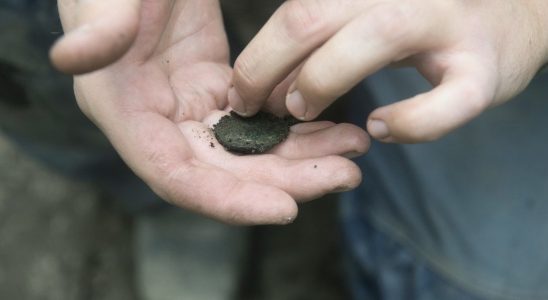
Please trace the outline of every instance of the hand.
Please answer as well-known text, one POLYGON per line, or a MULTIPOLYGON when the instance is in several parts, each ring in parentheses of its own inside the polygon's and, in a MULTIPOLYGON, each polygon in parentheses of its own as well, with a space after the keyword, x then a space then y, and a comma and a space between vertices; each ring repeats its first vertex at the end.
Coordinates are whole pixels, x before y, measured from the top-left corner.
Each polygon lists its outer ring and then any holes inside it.
POLYGON ((232 71, 228 64, 228 47, 217 0, 148 1, 117 0, 108 4, 115 3, 116 14, 109 10, 83 18, 70 18, 72 16, 101 10, 107 1, 85 1, 86 11, 75 1, 62 1, 60 6, 65 28, 69 33, 52 51, 52 59, 60 68, 71 72, 92 70, 116 60, 113 64, 92 73, 75 77, 75 91, 80 108, 104 132, 125 161, 157 194, 174 204, 227 222, 243 224, 272 223, 284 224, 293 221, 297 212, 296 202, 312 199, 332 191, 349 189, 359 184, 361 177, 359 169, 349 160, 339 155, 361 154, 368 149, 368 138, 364 131, 351 125, 337 125, 327 122, 313 122, 294 126, 288 139, 265 155, 238 156, 226 152, 216 141, 209 128, 228 110, 226 97, 232 71), (83 31, 74 28, 79 27, 89 28, 83 31), (335 138, 341 142, 332 143, 335 138))
POLYGON ((548 2, 544 0, 496 0, 474 1, 452 0, 447 1, 429 0, 291 0, 283 4, 237 59, 234 70, 233 87, 229 93, 229 102, 234 109, 242 114, 252 114, 262 107, 275 87, 292 81, 285 103, 291 114, 304 120, 311 120, 340 96, 369 75, 388 65, 414 67, 435 86, 431 91, 378 109, 370 114, 367 126, 371 136, 386 142, 418 142, 434 140, 462 125, 488 108, 504 102, 524 89, 541 66, 548 61, 548 44, 546 32, 548 17, 548 2))

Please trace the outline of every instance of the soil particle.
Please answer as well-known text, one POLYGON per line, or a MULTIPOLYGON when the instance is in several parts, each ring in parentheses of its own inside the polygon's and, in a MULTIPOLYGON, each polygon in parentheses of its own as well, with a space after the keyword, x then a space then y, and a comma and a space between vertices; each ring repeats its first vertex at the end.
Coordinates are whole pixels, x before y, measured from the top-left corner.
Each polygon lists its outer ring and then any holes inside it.
POLYGON ((228 151, 243 154, 258 154, 263 153, 269 150, 286 139, 289 134, 289 127, 299 122, 295 118, 289 117, 281 118, 266 112, 260 112, 253 116, 246 118, 242 117, 232 111, 230 114, 221 118, 218 123, 213 126, 213 130, 216 138, 228 151))

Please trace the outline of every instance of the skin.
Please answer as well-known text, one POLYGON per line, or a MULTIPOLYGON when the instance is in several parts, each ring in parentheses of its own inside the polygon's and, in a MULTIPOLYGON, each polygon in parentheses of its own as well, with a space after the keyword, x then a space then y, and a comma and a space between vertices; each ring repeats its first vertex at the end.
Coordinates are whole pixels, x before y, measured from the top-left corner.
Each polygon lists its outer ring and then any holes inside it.
POLYGON ((548 2, 544 0, 449 0, 445 1, 433 0, 290 0, 281 6, 238 58, 234 67, 233 85, 228 94, 230 105, 242 115, 253 115, 260 107, 279 106, 281 101, 294 116, 303 120, 311 120, 343 94, 369 75, 387 66, 416 68, 434 86, 431 91, 377 109, 368 117, 367 128, 372 136, 384 142, 416 143, 435 140, 461 126, 487 109, 507 101, 524 89, 538 71, 548 60, 548 2), (285 96, 273 98, 273 92, 280 95, 280 89, 285 90, 285 96))
POLYGON ((365 153, 369 146, 368 137, 362 129, 348 124, 335 124, 328 122, 313 122, 294 126, 288 139, 265 155, 239 156, 228 153, 213 138, 209 128, 228 111, 227 95, 232 75, 228 62, 229 53, 218 2, 214 0, 173 0, 169 1, 135 0, 89 1, 59 0, 58 5, 66 35, 51 49, 51 59, 55 66, 66 73, 83 75, 75 76, 75 93, 80 108, 105 134, 128 165, 159 195, 171 203, 225 222, 240 224, 285 224, 291 222, 297 215, 297 202, 310 200, 330 192, 352 189, 361 182, 361 173, 357 166, 346 158, 365 153), (327 143, 337 138, 341 139, 340 143, 327 143))

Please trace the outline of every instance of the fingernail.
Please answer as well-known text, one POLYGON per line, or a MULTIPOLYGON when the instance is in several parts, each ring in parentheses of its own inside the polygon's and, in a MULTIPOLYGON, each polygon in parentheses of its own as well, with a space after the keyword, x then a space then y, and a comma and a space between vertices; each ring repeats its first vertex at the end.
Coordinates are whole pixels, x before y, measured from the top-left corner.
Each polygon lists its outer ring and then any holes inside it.
POLYGON ((305 118, 307 110, 306 104, 302 95, 298 90, 295 90, 287 95, 286 101, 286 105, 288 109, 293 115, 296 118, 301 120, 305 120, 305 118))
POLYGON ((370 134, 374 137, 378 139, 384 139, 390 136, 389 128, 387 127, 386 123, 380 120, 370 120, 367 127, 370 134))
POLYGON ((246 116, 248 114, 247 113, 244 102, 234 87, 231 87, 228 92, 228 100, 229 104, 235 112, 242 116, 246 116))

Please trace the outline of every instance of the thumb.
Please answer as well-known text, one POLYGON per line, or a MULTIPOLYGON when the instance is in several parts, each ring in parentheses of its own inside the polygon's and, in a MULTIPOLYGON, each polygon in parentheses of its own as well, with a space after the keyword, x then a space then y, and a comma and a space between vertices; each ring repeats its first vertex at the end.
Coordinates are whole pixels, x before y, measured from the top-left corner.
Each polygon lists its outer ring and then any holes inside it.
POLYGON ((55 43, 50 52, 50 58, 54 66, 60 71, 71 74, 80 74, 93 71, 109 65, 124 55, 132 44, 138 31, 140 11, 140 0, 110 0, 106 1, 100 0, 79 1, 71 0, 60 0, 58 3, 59 11, 66 35, 55 43))
POLYGON ((494 84, 481 68, 461 65, 451 68, 444 74, 442 82, 431 91, 378 109, 372 112, 367 123, 368 132, 375 138, 385 142, 413 143, 433 141, 461 126, 480 114, 492 104, 495 92, 494 84))

